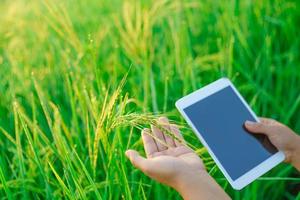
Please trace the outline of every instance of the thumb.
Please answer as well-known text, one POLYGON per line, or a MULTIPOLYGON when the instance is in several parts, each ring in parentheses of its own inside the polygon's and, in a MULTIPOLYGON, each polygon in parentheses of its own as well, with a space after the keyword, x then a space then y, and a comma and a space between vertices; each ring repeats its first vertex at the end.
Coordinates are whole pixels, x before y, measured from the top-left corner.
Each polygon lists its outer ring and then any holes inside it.
POLYGON ((256 122, 250 121, 247 120, 245 123, 245 128, 250 132, 256 134, 264 134, 268 136, 270 136, 274 131, 273 132, 272 127, 266 124, 260 122, 256 122))
POLYGON ((140 156, 138 152, 134 150, 127 150, 125 153, 125 154, 127 157, 135 167, 143 171, 147 171, 148 165, 148 161, 144 157, 140 156))

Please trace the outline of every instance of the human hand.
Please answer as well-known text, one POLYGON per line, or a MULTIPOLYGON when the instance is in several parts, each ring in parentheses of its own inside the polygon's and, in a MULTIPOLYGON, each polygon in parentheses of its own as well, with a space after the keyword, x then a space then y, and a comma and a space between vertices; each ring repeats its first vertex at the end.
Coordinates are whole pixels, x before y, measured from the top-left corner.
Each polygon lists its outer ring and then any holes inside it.
POLYGON ((158 121, 164 131, 161 130, 157 127, 151 125, 151 129, 144 129, 142 132, 142 137, 147 158, 140 156, 138 152, 134 150, 127 150, 126 155, 134 166, 142 171, 150 177, 160 182, 170 186, 177 190, 186 199, 228 199, 227 195, 209 175, 206 171, 203 163, 199 156, 186 145, 177 126, 169 123, 168 119, 162 116, 158 121), (175 140, 168 134, 165 133, 166 131, 172 134, 182 142, 175 140))
POLYGON ((286 162, 290 163, 296 168, 300 171, 300 136, 296 134, 296 133, 286 126, 280 123, 275 120, 266 118, 260 118, 260 122, 254 122, 246 121, 245 124, 246 129, 250 132, 256 134, 263 134, 267 136, 272 144, 279 150, 283 151, 286 157, 286 162))

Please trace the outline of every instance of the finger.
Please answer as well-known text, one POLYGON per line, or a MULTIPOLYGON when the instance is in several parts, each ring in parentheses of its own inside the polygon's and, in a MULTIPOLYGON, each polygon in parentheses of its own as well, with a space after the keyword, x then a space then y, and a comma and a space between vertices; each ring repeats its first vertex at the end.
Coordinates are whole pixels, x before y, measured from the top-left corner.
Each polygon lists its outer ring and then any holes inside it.
POLYGON ((262 117, 260 117, 259 120, 261 123, 269 125, 273 125, 278 123, 276 120, 262 117))
POLYGON ((160 117, 158 121, 158 123, 162 126, 163 130, 164 137, 166 142, 169 147, 175 147, 175 143, 172 137, 172 136, 169 135, 173 133, 171 132, 170 128, 170 125, 169 120, 165 117, 160 117))
POLYGON ((247 121, 245 123, 245 128, 252 133, 263 134, 268 135, 266 136, 270 136, 273 132, 274 133, 273 127, 267 124, 261 122, 257 122, 247 121))
POLYGON ((161 130, 160 130, 156 127, 153 125, 151 125, 152 134, 155 136, 155 140, 157 147, 158 151, 162 151, 167 149, 166 145, 165 144, 166 142, 163 134, 161 130))
POLYGON ((142 138, 144 145, 145 150, 147 157, 152 157, 155 152, 158 152, 158 149, 156 143, 153 138, 154 137, 151 137, 150 133, 150 129, 143 129, 142 132, 142 138))
POLYGON ((179 129, 177 125, 173 124, 171 124, 170 127, 172 134, 173 132, 176 137, 174 140, 175 144, 175 146, 180 147, 178 146, 183 146, 185 143, 183 136, 181 134, 179 129))
POLYGON ((125 153, 125 154, 134 166, 144 172, 147 172, 149 164, 148 162, 149 162, 148 160, 141 156, 140 156, 138 152, 134 150, 127 150, 125 153))

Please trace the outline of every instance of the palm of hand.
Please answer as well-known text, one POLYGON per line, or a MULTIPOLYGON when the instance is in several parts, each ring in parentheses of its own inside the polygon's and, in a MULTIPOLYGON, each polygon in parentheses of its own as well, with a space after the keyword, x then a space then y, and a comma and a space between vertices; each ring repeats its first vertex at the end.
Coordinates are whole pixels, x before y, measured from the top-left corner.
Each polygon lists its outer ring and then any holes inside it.
POLYGON ((205 171, 204 165, 201 159, 192 150, 185 146, 178 146, 180 147, 170 148, 162 152, 158 152, 148 159, 152 164, 150 165, 157 166, 148 171, 148 175, 157 180, 164 183, 171 181, 178 176, 184 176, 184 173, 189 172, 194 172, 202 170, 205 171))
POLYGON ((187 173, 191 174, 196 173, 200 171, 206 171, 203 163, 196 153, 193 152, 190 148, 186 146, 177 126, 170 124, 167 118, 160 118, 158 123, 161 123, 165 129, 167 129, 178 138, 183 142, 178 142, 178 140, 175 140, 168 135, 163 133, 161 130, 156 127, 152 126, 151 129, 152 135, 149 129, 144 129, 142 132, 142 137, 147 157, 146 159, 138 155, 137 151, 129 150, 127 154, 131 161, 137 168, 141 169, 144 173, 158 181, 166 184, 171 185, 180 176, 186 176, 187 173))

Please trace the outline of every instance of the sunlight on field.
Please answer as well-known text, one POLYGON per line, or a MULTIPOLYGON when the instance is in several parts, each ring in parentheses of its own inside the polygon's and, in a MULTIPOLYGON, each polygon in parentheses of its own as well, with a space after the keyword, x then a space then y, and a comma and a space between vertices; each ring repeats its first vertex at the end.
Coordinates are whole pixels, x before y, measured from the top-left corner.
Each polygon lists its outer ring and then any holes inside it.
POLYGON ((174 102, 184 95, 222 76, 227 76, 234 82, 258 115, 271 117, 287 124, 297 132, 300 133, 300 28, 300 1, 209 1, 153 0, 139 1, 99 0, 81 1, 67 0, 63 1, 53 0, 40 1, 36 0, 2 0, 0 6, 0 194, 1 199, 181 199, 177 192, 148 178, 139 171, 133 168, 124 155, 125 150, 130 147, 137 149, 144 155, 140 136, 140 129, 154 123, 157 115, 165 115, 180 124, 184 137, 204 160, 209 172, 234 199, 300 199, 299 191, 299 174, 288 165, 283 164, 273 170, 241 191, 234 191, 175 109, 174 102))

